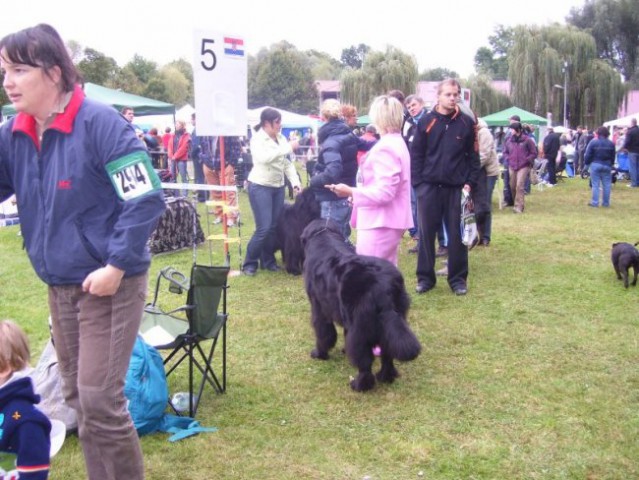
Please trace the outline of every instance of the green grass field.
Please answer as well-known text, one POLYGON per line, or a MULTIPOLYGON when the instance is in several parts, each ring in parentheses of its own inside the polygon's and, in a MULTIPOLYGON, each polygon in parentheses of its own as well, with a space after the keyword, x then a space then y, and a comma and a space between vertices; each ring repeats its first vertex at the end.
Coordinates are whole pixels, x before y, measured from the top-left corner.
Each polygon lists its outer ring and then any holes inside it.
MULTIPOLYGON (((142 437, 148 479, 321 479, 392 480, 415 479, 639 479, 639 287, 624 288, 616 278, 609 258, 613 241, 638 242, 639 193, 620 182, 613 187, 611 209, 587 208, 590 193, 585 179, 567 179, 555 188, 532 192, 526 200, 526 214, 516 215, 509 209, 495 209, 491 247, 478 247, 470 253, 469 294, 456 298, 443 280, 433 291, 421 296, 415 295, 415 256, 406 253, 412 242, 405 237, 399 262, 413 301, 409 321, 423 344, 422 354, 413 362, 398 365, 401 376, 393 385, 380 385, 366 394, 352 392, 347 382, 355 372, 341 351, 341 333, 336 351, 326 363, 309 358, 314 343, 302 278, 281 273, 260 272, 254 277, 230 277, 228 343, 229 380, 227 393, 218 396, 208 389, 203 397, 198 418, 204 426, 218 426, 219 432, 207 433, 172 444, 164 433, 142 437)), ((35 362, 48 336, 46 288, 33 274, 16 227, 0 228, 0 316, 18 321, 30 335, 35 362)), ((83 478, 83 457, 76 437, 71 436, 53 461, 51 480, 83 478)), ((186 251, 154 257, 150 281, 165 264, 189 270, 193 252, 186 251)), ((242 246, 244 250, 254 229, 246 192, 239 195, 243 219, 242 246)), ((240 260, 237 244, 231 244, 231 267, 237 270, 240 260)), ((171 380, 172 392, 186 389, 184 376, 171 380)), ((213 244, 215 262, 223 258, 221 245, 213 244)), ((197 253, 201 262, 210 261, 205 245, 197 253)))

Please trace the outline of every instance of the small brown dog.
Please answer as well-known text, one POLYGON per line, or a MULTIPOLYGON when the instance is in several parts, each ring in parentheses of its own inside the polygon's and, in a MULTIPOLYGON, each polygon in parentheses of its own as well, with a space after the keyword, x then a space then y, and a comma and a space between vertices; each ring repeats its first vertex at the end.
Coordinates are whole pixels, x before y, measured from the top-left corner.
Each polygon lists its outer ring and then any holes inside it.
MULTIPOLYGON (((612 243, 611 259, 618 279, 623 279, 625 288, 628 288, 629 282, 628 278, 630 267, 633 267, 634 273, 634 278, 632 282, 632 286, 636 286, 639 272, 639 251, 632 244, 624 242, 612 243)), ((639 244, 638 241, 635 245, 639 244)))

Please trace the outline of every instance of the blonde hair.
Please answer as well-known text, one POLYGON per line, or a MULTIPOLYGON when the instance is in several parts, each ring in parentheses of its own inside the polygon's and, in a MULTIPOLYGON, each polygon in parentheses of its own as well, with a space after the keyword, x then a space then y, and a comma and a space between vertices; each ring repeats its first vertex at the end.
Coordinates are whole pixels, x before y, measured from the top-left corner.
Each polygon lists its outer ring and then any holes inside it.
POLYGON ((377 128, 382 135, 388 133, 400 133, 404 119, 404 110, 402 104, 394 97, 387 95, 382 95, 374 99, 369 110, 369 116, 372 122, 377 128))
POLYGON ((327 121, 336 119, 341 118, 341 106, 339 101, 335 99, 327 99, 322 103, 320 111, 321 116, 327 121))
POLYGON ((29 345, 27 336, 19 326, 10 320, 0 320, 0 371, 4 372, 9 369, 13 372, 21 370, 28 366, 30 359, 29 345))

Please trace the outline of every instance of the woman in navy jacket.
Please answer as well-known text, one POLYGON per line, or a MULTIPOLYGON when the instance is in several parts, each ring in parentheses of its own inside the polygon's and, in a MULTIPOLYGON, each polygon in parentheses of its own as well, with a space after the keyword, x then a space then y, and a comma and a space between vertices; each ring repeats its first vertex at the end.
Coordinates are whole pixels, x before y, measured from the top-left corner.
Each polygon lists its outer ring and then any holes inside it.
POLYGON ((66 402, 78 412, 78 434, 83 449, 89 479, 143 479, 142 455, 137 434, 129 416, 123 391, 125 377, 144 307, 150 258, 146 243, 164 209, 163 193, 144 144, 137 138, 133 127, 110 106, 87 99, 79 84, 80 78, 58 33, 49 25, 41 24, 6 36, 0 42, 0 66, 4 73, 3 86, 18 115, 0 128, 0 201, 16 193, 25 247, 36 273, 47 284, 54 339, 66 402))

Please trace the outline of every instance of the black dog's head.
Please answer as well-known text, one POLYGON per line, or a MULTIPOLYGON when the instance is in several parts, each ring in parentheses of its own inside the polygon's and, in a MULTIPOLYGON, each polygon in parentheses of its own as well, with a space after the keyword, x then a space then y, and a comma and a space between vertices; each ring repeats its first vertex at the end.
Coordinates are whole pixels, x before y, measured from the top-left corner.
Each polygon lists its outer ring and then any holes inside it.
POLYGON ((295 197, 294 208, 297 213, 310 221, 310 220, 320 218, 321 210, 320 203, 316 200, 315 195, 310 188, 306 188, 295 197))
POLYGON ((316 219, 309 223, 305 228, 300 238, 304 248, 307 245, 308 241, 317 236, 324 235, 336 236, 342 238, 343 238, 338 225, 332 221, 327 219, 316 219))

